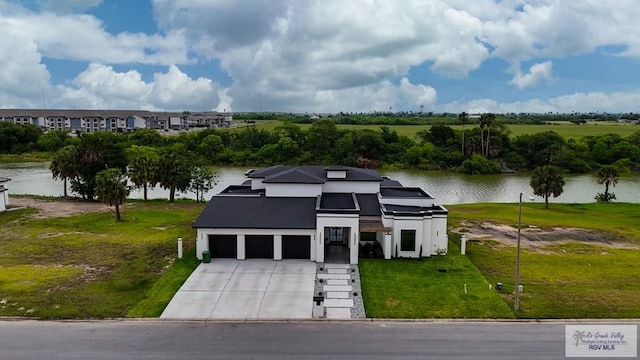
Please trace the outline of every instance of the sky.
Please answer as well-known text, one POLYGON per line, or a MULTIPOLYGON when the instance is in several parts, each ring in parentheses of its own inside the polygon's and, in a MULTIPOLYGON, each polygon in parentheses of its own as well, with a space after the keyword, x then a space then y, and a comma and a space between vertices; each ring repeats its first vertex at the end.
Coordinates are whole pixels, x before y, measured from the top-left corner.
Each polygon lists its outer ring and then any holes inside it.
POLYGON ((0 0, 0 108, 137 109, 159 111, 268 111, 306 113, 369 112, 384 111, 502 113, 640 112, 640 7, 637 0, 304 0, 0 0))

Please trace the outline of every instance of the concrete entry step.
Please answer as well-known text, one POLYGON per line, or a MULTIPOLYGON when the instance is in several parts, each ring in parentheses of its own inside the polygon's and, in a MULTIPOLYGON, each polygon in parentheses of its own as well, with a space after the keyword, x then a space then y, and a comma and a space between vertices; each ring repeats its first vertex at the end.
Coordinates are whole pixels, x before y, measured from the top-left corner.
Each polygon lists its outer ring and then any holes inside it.
POLYGON ((337 292, 329 291, 331 292, 327 292, 326 297, 328 299, 347 299, 351 296, 350 295, 348 292, 337 292))
POLYGON ((329 319, 351 319, 351 309, 347 308, 327 308, 326 311, 326 317, 329 319))

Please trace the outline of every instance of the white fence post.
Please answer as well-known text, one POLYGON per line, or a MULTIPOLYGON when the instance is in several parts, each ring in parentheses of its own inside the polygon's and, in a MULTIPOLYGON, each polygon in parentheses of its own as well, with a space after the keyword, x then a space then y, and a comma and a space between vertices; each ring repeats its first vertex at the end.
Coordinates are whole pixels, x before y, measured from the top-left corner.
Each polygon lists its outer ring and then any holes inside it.
POLYGON ((462 234, 461 237, 461 254, 464 255, 466 254, 466 246, 467 238, 466 234, 462 234))

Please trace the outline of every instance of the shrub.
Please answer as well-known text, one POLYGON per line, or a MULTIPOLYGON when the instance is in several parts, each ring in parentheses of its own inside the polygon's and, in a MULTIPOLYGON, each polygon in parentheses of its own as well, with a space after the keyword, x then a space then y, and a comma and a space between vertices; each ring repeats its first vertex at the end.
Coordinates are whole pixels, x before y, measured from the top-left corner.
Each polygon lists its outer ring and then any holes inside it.
POLYGON ((476 154, 469 159, 465 160, 462 165, 462 172, 469 174, 494 174, 500 172, 500 166, 497 162, 488 159, 482 155, 476 154))

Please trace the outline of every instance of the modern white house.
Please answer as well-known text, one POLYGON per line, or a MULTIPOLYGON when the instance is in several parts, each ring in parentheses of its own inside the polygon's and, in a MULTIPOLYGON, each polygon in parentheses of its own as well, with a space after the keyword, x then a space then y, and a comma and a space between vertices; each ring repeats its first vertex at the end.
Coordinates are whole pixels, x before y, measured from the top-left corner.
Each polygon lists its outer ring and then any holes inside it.
POLYGON ((9 204, 8 188, 5 188, 4 183, 11 180, 11 179, 3 177, 0 177, 0 212, 4 212, 8 206, 9 204))
POLYGON ((247 173, 248 180, 242 184, 229 186, 211 199, 193 225, 197 230, 196 255, 200 260, 204 251, 209 251, 211 258, 270 258, 276 260, 294 258, 322 262, 334 261, 336 256, 344 256, 343 262, 358 264, 359 244, 379 241, 386 259, 397 257, 427 257, 447 252, 447 208, 435 203, 435 199, 420 188, 403 186, 398 182, 382 176, 374 170, 340 166, 291 166, 277 165, 247 173))

